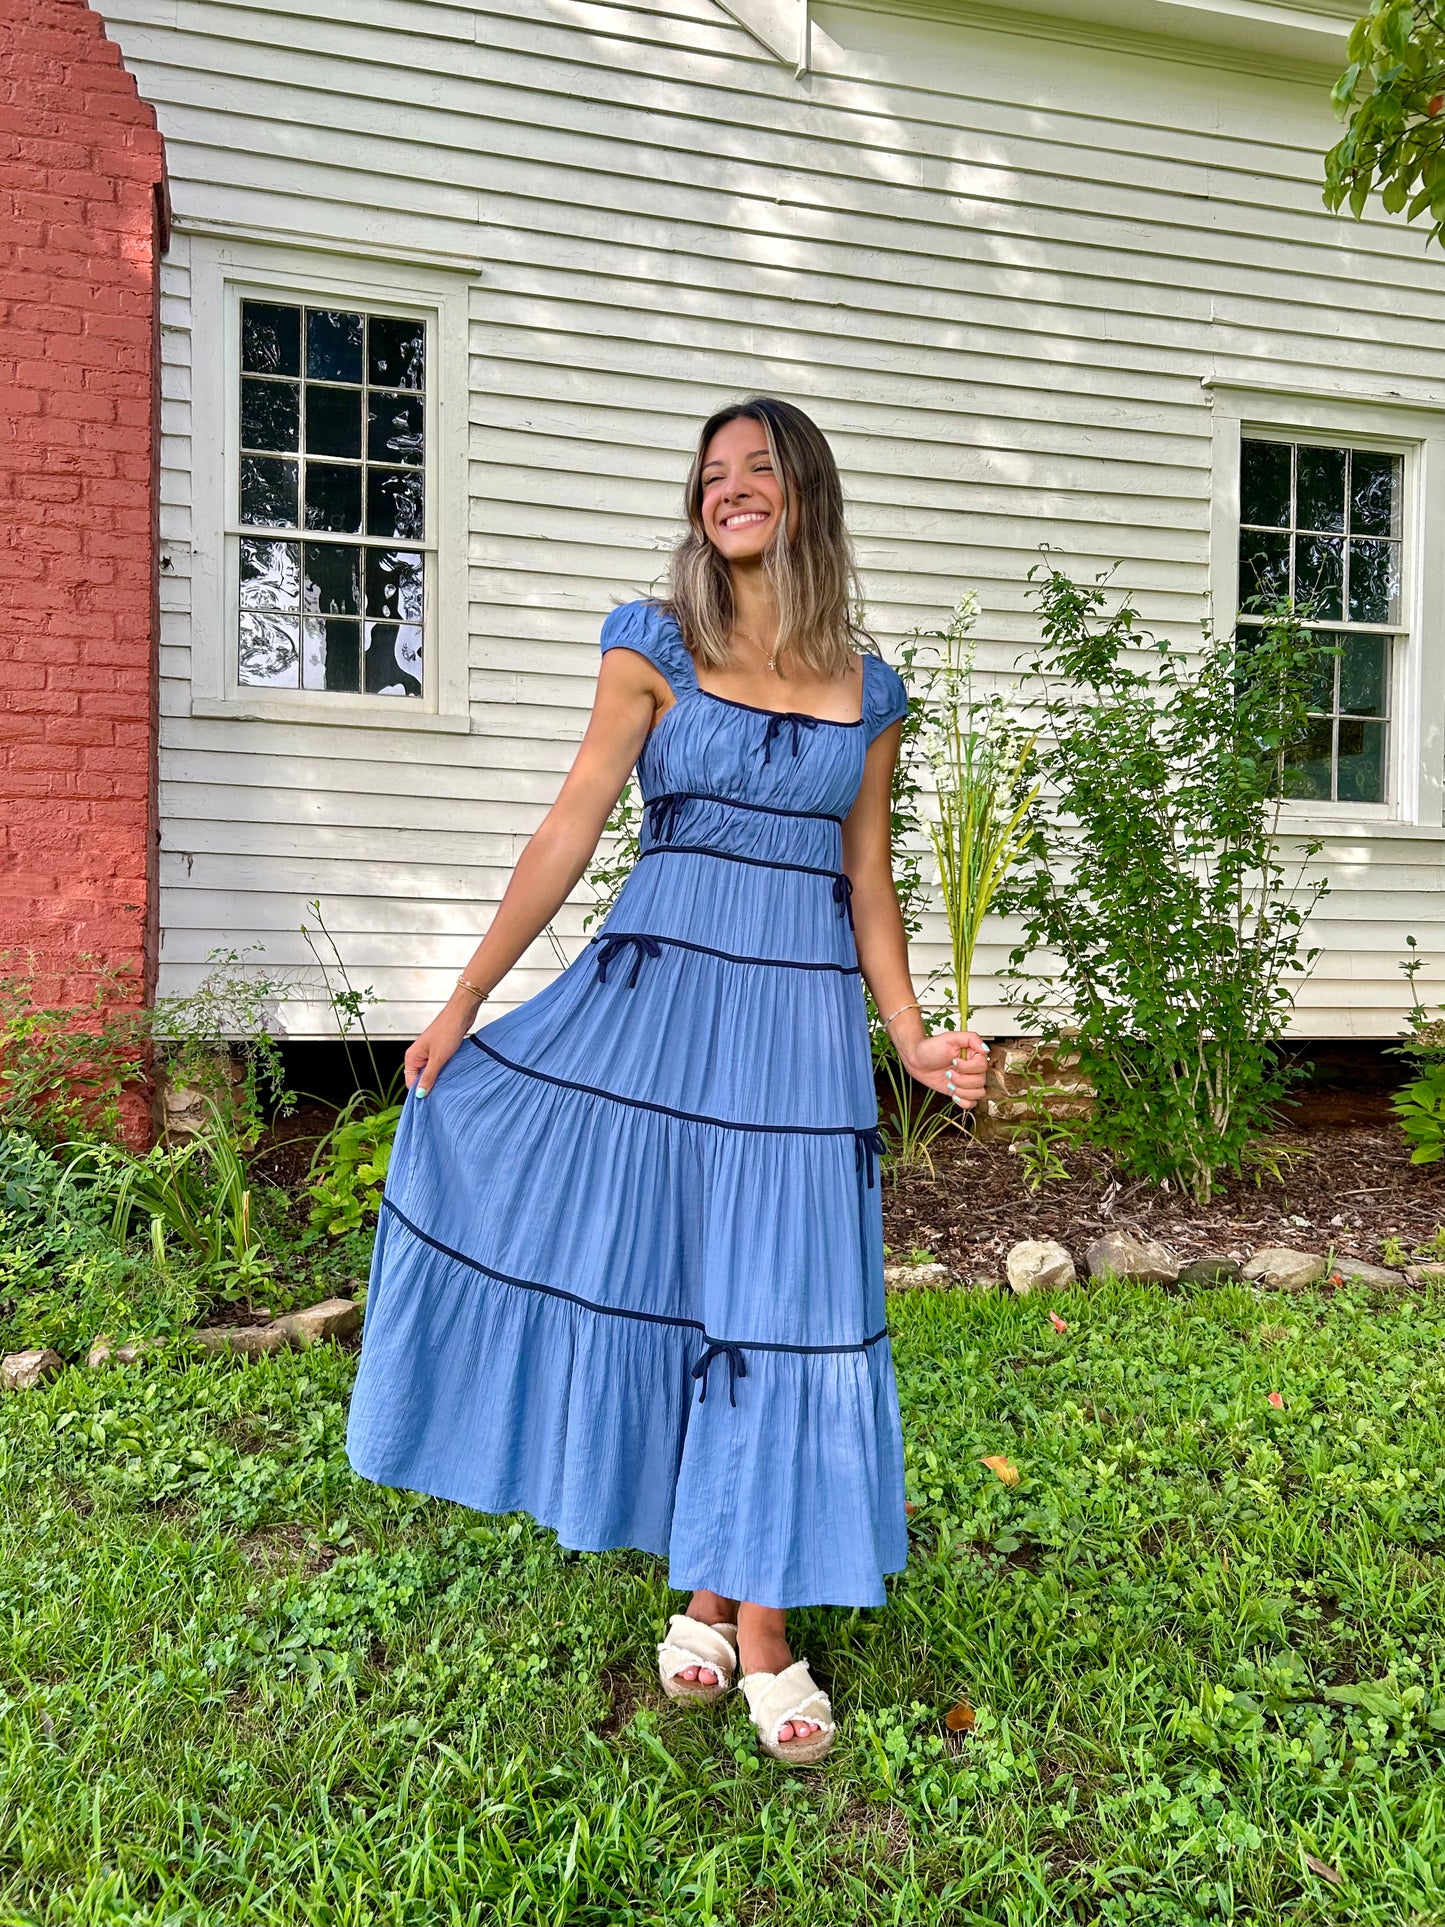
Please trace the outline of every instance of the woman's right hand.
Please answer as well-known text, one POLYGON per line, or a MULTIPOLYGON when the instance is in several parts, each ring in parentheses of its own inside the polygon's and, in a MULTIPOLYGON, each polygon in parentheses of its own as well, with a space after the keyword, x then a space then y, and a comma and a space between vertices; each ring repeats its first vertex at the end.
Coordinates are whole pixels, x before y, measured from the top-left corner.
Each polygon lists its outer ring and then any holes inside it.
POLYGON ((445 1064, 460 1046, 470 1026, 471 1016, 449 1003, 417 1038, 405 1053, 404 1070, 407 1091, 418 1085, 417 1096, 422 1099, 428 1094, 445 1064))

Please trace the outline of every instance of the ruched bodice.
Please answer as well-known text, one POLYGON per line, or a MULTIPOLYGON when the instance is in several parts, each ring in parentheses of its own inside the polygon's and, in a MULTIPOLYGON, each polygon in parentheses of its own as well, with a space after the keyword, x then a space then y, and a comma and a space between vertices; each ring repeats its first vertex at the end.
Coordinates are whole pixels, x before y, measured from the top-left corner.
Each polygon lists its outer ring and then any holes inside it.
POLYGON ((670 1553, 674 1582, 773 1604, 874 1604, 903 1557, 901 1443, 883 1313, 878 1117, 842 835, 873 738, 907 709, 902 681, 878 656, 864 656, 862 716, 850 723, 758 708, 701 689, 677 624, 654 603, 618 608, 603 624, 602 648, 634 648, 663 671, 676 698, 650 732, 636 765, 644 803, 639 857, 595 937, 543 991, 481 1027, 443 1071, 425 1104, 407 1101, 388 1180, 348 1443, 359 1471, 494 1510, 524 1507, 576 1546, 632 1545, 670 1553), (718 1360, 728 1395, 706 1396, 718 1360))

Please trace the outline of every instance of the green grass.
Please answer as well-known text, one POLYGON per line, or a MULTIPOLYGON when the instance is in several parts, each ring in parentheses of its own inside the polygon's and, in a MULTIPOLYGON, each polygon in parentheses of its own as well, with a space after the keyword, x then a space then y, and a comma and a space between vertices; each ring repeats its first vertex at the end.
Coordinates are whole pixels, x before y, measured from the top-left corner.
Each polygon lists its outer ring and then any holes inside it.
POLYGON ((570 1556, 534 1527, 364 1485, 348 1472, 342 1444, 352 1360, 331 1351, 64 1378, 0 1405, 0 1922, 430 1925, 434 1923, 900 1923, 1445 1923, 1445 1696, 1440 1637, 1445 1590, 1445 1298, 1261 1300, 1239 1289, 1179 1296, 1088 1286, 1057 1300, 914 1294, 892 1305, 910 1462, 913 1556, 885 1611, 797 1614, 795 1643, 832 1689, 844 1732, 824 1770, 792 1774, 759 1757, 737 1695, 711 1711, 666 1703, 656 1687, 652 1648, 670 1604, 661 1570, 640 1555, 570 1556), (946 1734, 941 1717, 960 1698, 978 1709, 972 1734, 946 1734), (1005 1453, 1022 1475, 1009 1489, 977 1461, 1005 1453))

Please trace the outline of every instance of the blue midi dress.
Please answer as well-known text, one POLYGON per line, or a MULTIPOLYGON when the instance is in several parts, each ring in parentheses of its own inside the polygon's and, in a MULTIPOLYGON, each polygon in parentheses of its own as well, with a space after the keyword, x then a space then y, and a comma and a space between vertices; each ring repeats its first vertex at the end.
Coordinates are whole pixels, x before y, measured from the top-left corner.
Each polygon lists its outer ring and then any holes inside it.
POLYGON ((495 1512, 525 1510, 573 1549, 635 1548, 668 1557, 671 1584, 775 1606, 875 1606, 906 1557, 902 1437, 884 1309, 878 1110, 840 827, 859 789, 868 742, 908 707, 902 680, 880 657, 865 654, 862 720, 842 723, 750 706, 700 689, 677 623, 652 602, 634 601, 607 616, 600 646, 634 649, 661 669, 676 698, 651 731, 636 764, 645 804, 638 858, 592 942, 540 993, 477 1029, 445 1065, 424 1102, 412 1091, 402 1113, 382 1204, 346 1445, 361 1476, 495 1512))

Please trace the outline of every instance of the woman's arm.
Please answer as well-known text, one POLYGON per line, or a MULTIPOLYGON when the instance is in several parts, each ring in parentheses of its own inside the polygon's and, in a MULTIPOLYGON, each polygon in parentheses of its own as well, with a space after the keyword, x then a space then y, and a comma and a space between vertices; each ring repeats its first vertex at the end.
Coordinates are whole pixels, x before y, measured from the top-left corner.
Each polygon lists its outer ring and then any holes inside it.
POLYGON ((907 942, 892 871, 891 828, 891 790, 901 736, 901 721, 882 730, 869 747, 861 787, 843 827, 844 868, 851 881, 856 944, 863 975, 881 1015, 899 1014, 886 1026, 905 1068, 915 1079, 949 1096, 967 1110, 983 1100, 988 1048, 975 1033, 950 1030, 928 1035, 909 972, 907 942))
MULTIPOLYGON (((551 920, 583 874, 658 712, 670 695, 664 678, 643 655, 621 646, 603 653, 589 724, 558 797, 524 847, 486 933, 462 973, 480 991, 490 992, 551 920)), ((420 1095, 426 1096, 444 1064, 460 1045, 474 1018, 481 1000, 458 986, 442 1010, 406 1052, 405 1073, 408 1090, 420 1080, 420 1095)))

